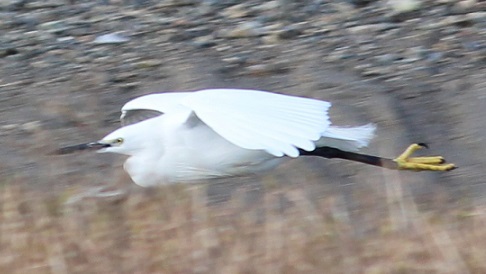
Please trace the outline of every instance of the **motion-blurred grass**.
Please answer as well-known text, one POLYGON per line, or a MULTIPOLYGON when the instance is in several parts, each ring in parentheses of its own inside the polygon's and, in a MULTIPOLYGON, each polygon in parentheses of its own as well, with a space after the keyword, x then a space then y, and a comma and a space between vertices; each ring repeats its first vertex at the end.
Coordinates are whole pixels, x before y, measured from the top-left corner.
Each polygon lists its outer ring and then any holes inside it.
POLYGON ((72 189, 61 193, 51 194, 25 188, 18 182, 12 182, 1 187, 0 236, 0 273, 486 273, 486 237, 484 208, 472 208, 468 210, 446 210, 434 213, 418 211, 412 200, 383 199, 379 201, 368 195, 362 195, 382 207, 360 208, 361 220, 367 220, 367 230, 361 233, 357 223, 353 222, 335 196, 329 196, 311 202, 302 187, 294 186, 267 187, 258 202, 245 200, 245 191, 236 191, 228 201, 209 205, 204 185, 178 185, 132 191, 119 195, 104 197, 82 197, 72 189))

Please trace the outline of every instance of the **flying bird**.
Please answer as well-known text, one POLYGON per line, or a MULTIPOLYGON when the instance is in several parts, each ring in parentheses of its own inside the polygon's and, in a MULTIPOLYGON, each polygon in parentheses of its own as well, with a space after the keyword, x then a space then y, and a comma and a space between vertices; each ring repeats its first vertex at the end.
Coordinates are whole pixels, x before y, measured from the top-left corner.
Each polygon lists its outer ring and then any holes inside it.
POLYGON ((128 156, 123 167, 137 185, 150 186, 159 184, 244 175, 256 173, 272 169, 284 160, 304 156, 317 156, 327 158, 339 158, 391 169, 421 171, 447 171, 455 168, 454 164, 446 164, 442 156, 422 157, 409 157, 417 150, 427 146, 423 144, 412 144, 398 158, 392 159, 357 153, 359 149, 366 147, 374 136, 376 126, 372 124, 355 127, 340 127, 331 124, 328 113, 331 104, 325 101, 255 90, 235 89, 208 89, 192 92, 157 93, 138 97, 126 103, 121 110, 121 127, 98 141, 60 148, 55 154, 66 154, 81 150, 96 150, 101 153, 109 152, 128 156))

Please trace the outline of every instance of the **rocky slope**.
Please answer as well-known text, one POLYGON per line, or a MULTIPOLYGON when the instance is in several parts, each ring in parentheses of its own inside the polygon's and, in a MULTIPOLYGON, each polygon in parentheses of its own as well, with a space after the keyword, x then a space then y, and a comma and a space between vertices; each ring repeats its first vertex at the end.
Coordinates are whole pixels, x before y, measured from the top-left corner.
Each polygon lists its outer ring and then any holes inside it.
POLYGON ((378 137, 366 152, 393 157, 412 142, 427 142, 431 148, 427 153, 441 154, 461 168, 449 173, 395 173, 349 163, 311 159, 294 161, 273 173, 279 180, 316 186, 339 185, 342 192, 366 189, 380 192, 384 183, 399 182, 419 201, 431 201, 434 193, 456 202, 467 201, 481 202, 486 193, 484 174, 486 143, 486 92, 486 6, 484 1, 425 1, 405 10, 395 9, 384 1, 194 1, 50 1, 0 1, 0 93, 2 175, 5 179, 20 178, 30 186, 48 186, 52 189, 62 189, 75 185, 89 186, 129 180, 122 174, 120 157, 92 154, 58 157, 47 155, 50 150, 63 145, 98 139, 118 126, 118 115, 121 105, 131 98, 151 92, 222 87, 252 88, 324 99, 333 102, 333 119, 338 124, 378 123, 378 137))

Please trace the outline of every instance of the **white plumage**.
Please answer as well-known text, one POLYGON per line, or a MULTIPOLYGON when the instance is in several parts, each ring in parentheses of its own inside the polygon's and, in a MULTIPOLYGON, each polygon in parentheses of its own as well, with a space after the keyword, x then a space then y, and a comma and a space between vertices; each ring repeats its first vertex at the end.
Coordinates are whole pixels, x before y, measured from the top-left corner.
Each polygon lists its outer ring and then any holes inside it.
POLYGON ((253 90, 231 89, 209 89, 193 92, 165 93, 146 95, 130 101, 123 106, 121 120, 125 126, 111 133, 98 142, 104 146, 99 152, 110 152, 124 154, 129 156, 124 166, 136 184, 144 186, 183 181, 249 174, 273 168, 286 156, 293 157, 299 156, 299 149, 311 151, 318 147, 327 146, 350 151, 354 151, 367 145, 374 135, 375 126, 371 124, 359 127, 344 128, 332 126, 328 116, 330 102, 253 90))

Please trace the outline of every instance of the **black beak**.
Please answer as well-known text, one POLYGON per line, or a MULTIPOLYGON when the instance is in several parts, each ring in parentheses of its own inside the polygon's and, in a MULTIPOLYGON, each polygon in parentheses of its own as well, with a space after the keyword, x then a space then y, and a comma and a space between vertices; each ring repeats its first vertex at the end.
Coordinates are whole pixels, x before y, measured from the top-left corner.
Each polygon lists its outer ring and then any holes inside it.
POLYGON ((52 154, 58 155, 69 154, 77 151, 90 150, 96 150, 109 147, 111 146, 110 144, 98 142, 92 142, 90 143, 81 144, 64 147, 63 147, 53 152, 52 154))

